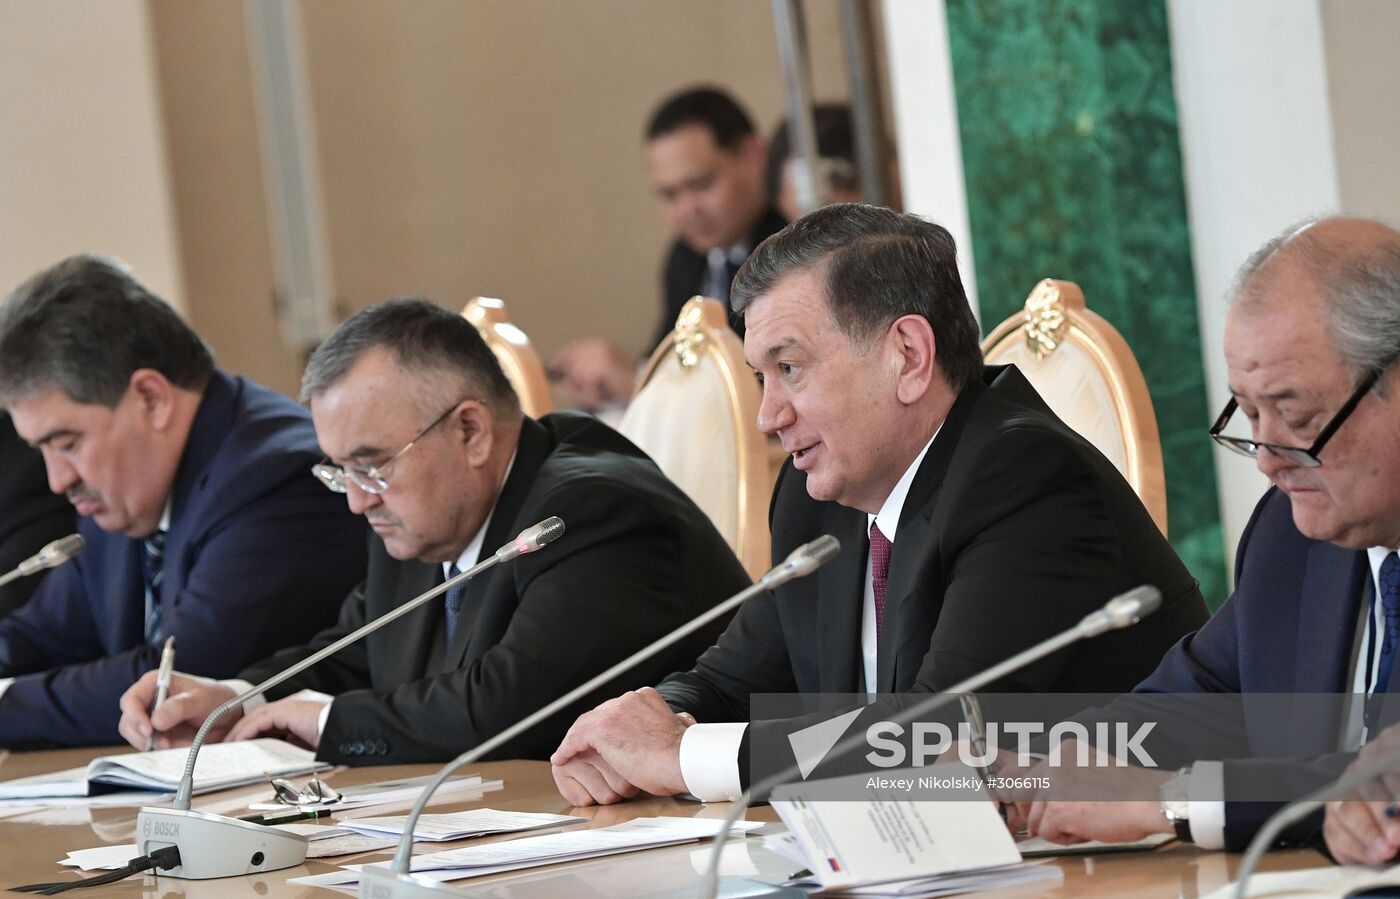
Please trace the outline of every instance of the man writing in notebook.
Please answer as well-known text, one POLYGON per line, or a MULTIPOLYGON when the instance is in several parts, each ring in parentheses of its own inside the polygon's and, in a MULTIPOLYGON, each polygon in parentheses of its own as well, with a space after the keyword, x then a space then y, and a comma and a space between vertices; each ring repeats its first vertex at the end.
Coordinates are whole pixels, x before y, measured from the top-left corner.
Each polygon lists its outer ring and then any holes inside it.
POLYGON ((364 574, 364 525, 306 479, 305 471, 319 456, 307 411, 250 380, 221 372, 203 341, 177 314, 114 260, 77 255, 36 275, 10 295, 0 315, 0 400, 9 408, 17 434, 43 454, 49 486, 73 504, 86 545, 82 555, 49 573, 28 603, 0 621, 0 746, 108 744, 117 740, 118 697, 142 673, 155 667, 165 638, 176 636, 186 671, 227 678, 272 651, 303 640, 333 621, 340 596, 364 574))
POLYGON ((745 784, 750 693, 926 692, 945 688, 1072 625, 1113 595, 1147 581, 1161 588, 1164 607, 1140 625, 1058 653, 997 684, 1000 690, 1027 692, 1129 689, 1174 642, 1206 620, 1200 591, 1123 477, 1104 456, 1058 420, 1014 366, 983 366, 977 328, 959 277, 952 237, 935 224, 880 208, 843 203, 818 210, 761 244, 737 275, 732 299, 746 321, 745 356, 764 386, 758 426, 779 437, 790 456, 775 487, 770 516, 775 561, 823 533, 837 535, 843 550, 824 570, 749 601, 692 670, 671 676, 660 687, 615 699, 579 719, 552 758, 558 788, 574 804, 614 802, 637 793, 691 793, 705 799, 734 798, 745 784))

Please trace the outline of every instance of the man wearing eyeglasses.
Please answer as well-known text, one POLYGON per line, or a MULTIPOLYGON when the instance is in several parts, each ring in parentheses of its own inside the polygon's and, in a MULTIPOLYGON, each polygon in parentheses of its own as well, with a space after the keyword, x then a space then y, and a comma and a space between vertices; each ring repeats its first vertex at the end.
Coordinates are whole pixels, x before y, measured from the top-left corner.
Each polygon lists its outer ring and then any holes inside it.
MULTIPOLYGON (((317 749, 318 757, 339 764, 394 764, 445 760, 475 745, 746 586, 749 580, 727 544, 702 512, 636 447, 589 415, 563 413, 530 420, 485 342, 464 318, 423 300, 405 299, 377 304, 352 317, 315 351, 302 381, 325 459, 313 473, 373 527, 367 579, 345 599, 340 621, 307 644, 272 656, 242 672, 243 683, 200 682, 176 677, 169 700, 148 717, 156 678, 144 677, 122 698, 122 736, 140 746, 154 726, 161 746, 187 742, 206 714, 240 688, 258 682, 475 564, 533 524, 557 514, 568 529, 556 543, 488 571, 340 652, 271 692, 272 702, 230 717, 219 735, 228 740, 281 732, 317 749)), ((496 752, 499 758, 546 757, 580 711, 619 691, 655 682, 678 665, 689 665, 724 627, 721 620, 699 631, 496 752)))
MULTIPOLYGON (((1322 717, 1301 713, 1319 706, 1299 702, 1297 720, 1245 715, 1200 726, 1190 721, 1159 720, 1158 732, 1171 738, 1147 747, 1167 772, 1136 771, 1138 786, 1157 786, 1159 799, 1097 803, 1049 801, 1022 804, 1032 830, 1053 841, 1132 840, 1153 832, 1172 833, 1205 847, 1241 851, 1281 801, 1229 801, 1247 784, 1254 799, 1297 797, 1339 775, 1354 750, 1400 712, 1386 694, 1400 691, 1400 556, 1400 322, 1400 233, 1375 222, 1337 217, 1290 229, 1261 249, 1243 268, 1224 338, 1232 398, 1209 432, 1220 444, 1254 459, 1274 485, 1260 502, 1238 545, 1235 592, 1203 628, 1177 645, 1136 692, 1159 694, 1351 694, 1322 717), (1197 757, 1190 734, 1206 736, 1222 753, 1197 757)), ((1352 824, 1371 841, 1343 839, 1350 860, 1378 863, 1394 855, 1400 839, 1380 837, 1367 805, 1352 824)), ((1286 831, 1285 842, 1312 842, 1320 834, 1320 814, 1286 831)), ((1107 707, 1116 721, 1144 706, 1130 695, 1107 707)))
POLYGON ((201 338, 168 306, 114 260, 77 255, 40 272, 12 293, 0 313, 0 401, 9 408, 17 435, 42 453, 50 489, 72 502, 86 546, 81 555, 47 574, 29 602, 0 621, 0 746, 109 744, 118 740, 118 698, 126 686, 157 664, 164 641, 175 637, 182 667, 201 676, 228 677, 276 649, 302 641, 334 620, 340 598, 364 575, 364 525, 305 476, 317 456, 316 438, 307 412, 285 396, 219 370, 201 338))

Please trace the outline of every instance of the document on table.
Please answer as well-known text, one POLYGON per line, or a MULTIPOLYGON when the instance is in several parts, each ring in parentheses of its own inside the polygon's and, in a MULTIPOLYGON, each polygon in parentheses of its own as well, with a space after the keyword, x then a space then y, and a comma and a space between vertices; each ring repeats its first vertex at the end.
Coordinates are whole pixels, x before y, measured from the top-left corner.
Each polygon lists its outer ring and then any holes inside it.
MULTIPOLYGON (((859 886, 837 887, 822 894, 874 898, 880 897, 898 897, 902 899, 926 899, 957 894, 996 890, 1005 890, 1033 884, 1042 887, 1058 886, 1063 880, 1063 872, 1059 867, 1040 863, 1018 863, 1012 865, 961 872, 954 872, 928 877, 859 886)), ((794 881, 789 885, 802 886, 804 881, 794 881)))
MULTIPOLYGON (((171 793, 176 791, 187 761, 188 750, 184 747, 150 752, 132 752, 100 757, 82 768, 0 782, 0 799, 28 799, 88 797, 117 790, 138 790, 171 793)), ((315 760, 314 753, 283 741, 265 738, 253 740, 205 745, 199 755, 194 776, 194 793, 201 793, 260 781, 270 776, 290 776, 328 769, 330 765, 315 760)))
MULTIPOLYGON (((864 790, 867 800, 812 800, 811 795, 856 795, 845 782, 864 784, 870 779, 864 774, 846 778, 789 785, 774 792, 771 804, 800 845, 808 869, 823 888, 848 888, 890 881, 907 881, 983 869, 998 869, 1021 862, 1021 855, 990 797, 938 801, 905 799, 897 787, 864 790)), ((979 783, 977 773, 959 763, 938 765, 939 776, 954 782, 965 777, 969 783, 979 783)), ((906 782, 899 771, 883 779, 892 784, 906 782)))
POLYGON ((397 839, 363 835, 343 826, 297 823, 270 826, 308 837, 309 844, 307 859, 325 858, 369 852, 390 848, 397 845, 397 839))
MULTIPOLYGON (((415 841, 448 841, 495 834, 519 832, 586 822, 588 818, 555 814, 512 812, 484 808, 455 813, 421 815, 416 824, 413 837, 415 841)), ((407 820, 407 815, 353 819, 344 821, 342 826, 363 834, 401 836, 407 820)))
MULTIPOLYGON (((724 823, 717 819, 667 817, 636 818, 607 828, 587 829, 530 837, 419 856, 411 860, 411 869, 439 882, 470 878, 567 861, 579 860, 713 838, 724 823)), ((333 873, 289 879, 288 883, 351 889, 358 884, 363 865, 351 865, 333 873)), ((763 827, 762 822, 740 821, 730 833, 741 834, 763 827)))
MULTIPOLYGON (((1375 888, 1400 886, 1400 866, 1380 869, 1360 866, 1329 866, 1289 871, 1257 874, 1250 878, 1246 895, 1255 899, 1322 899, 1326 897, 1348 897, 1375 888)), ((1233 882, 1208 894, 1202 899, 1230 899, 1235 895, 1236 886, 1233 882)))

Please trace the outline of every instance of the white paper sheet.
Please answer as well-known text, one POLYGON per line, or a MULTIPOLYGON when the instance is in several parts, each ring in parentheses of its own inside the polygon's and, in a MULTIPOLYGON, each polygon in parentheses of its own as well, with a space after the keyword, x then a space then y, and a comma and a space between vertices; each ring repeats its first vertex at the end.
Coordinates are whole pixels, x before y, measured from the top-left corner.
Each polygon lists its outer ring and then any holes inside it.
MULTIPOLYGON (((586 822, 588 818, 553 814, 512 812, 483 808, 454 813, 426 814, 419 816, 414 833, 414 841, 447 841, 494 834, 519 832, 586 822)), ((407 815, 398 816, 363 818, 346 820, 342 825, 362 834, 400 836, 407 821, 407 815)))
MULTIPOLYGON (((909 792, 893 788, 864 788, 869 800, 811 800, 809 796, 855 794, 837 785, 843 782, 867 783, 866 775, 828 781, 815 781, 783 788, 783 799, 775 792, 771 805, 800 843, 809 869, 825 888, 848 887, 894 880, 903 880, 1010 865, 1020 862, 1022 857, 990 797, 938 801, 905 799, 909 792)), ((938 776, 954 782, 978 783, 978 774, 960 763, 939 764, 938 776)), ((887 780, 892 782, 919 777, 919 772, 890 772, 887 780)))
MULTIPOLYGON (((560 861, 585 859, 710 838, 718 833, 723 822, 715 819, 663 817, 637 819, 607 828, 577 830, 464 848, 415 857, 411 863, 412 870, 438 881, 458 880, 555 863, 560 861)), ((351 865, 333 873, 290 879, 288 883, 343 888, 358 884, 362 865, 351 865)), ((745 833, 763 827, 762 822, 741 821, 734 828, 733 833, 745 833)))
POLYGON ((60 865, 79 867, 82 871, 111 870, 123 867, 131 860, 141 855, 136 844, 125 844, 123 845, 109 845, 88 849, 70 851, 66 859, 59 861, 60 865))
MULTIPOLYGON (((1355 866, 1330 866, 1254 875, 1250 878, 1247 895, 1256 899, 1330 899, 1334 897, 1344 897, 1359 891, 1376 887, 1400 885, 1400 866, 1383 869, 1355 866)), ((1232 883, 1208 894, 1204 899, 1232 899, 1236 886, 1232 883)))

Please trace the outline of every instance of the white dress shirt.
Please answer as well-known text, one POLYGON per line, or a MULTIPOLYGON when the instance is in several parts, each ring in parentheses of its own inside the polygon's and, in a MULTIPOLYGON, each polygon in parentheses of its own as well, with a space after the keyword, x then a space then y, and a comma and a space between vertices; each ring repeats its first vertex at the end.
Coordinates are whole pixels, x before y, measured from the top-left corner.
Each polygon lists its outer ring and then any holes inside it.
MULTIPOLYGON (((738 767, 738 753, 747 724, 742 722, 698 723, 685 729, 680 746, 680 767, 688 792, 703 801, 735 801, 743 794, 738 767)), ((862 606, 860 646, 864 684, 867 694, 874 696, 877 681, 877 645, 873 585, 870 561, 867 553, 862 606)), ((942 423, 898 481, 876 515, 867 515, 867 534, 871 524, 877 524, 890 543, 895 544, 899 519, 912 482, 942 423)))

